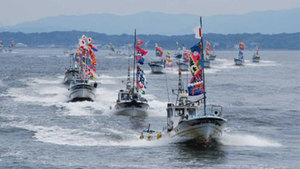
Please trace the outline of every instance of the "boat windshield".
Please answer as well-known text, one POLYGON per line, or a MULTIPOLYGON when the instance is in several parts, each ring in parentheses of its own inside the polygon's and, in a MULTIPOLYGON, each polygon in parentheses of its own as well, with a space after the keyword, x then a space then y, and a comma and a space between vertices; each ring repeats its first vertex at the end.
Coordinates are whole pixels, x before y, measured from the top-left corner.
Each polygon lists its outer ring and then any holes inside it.
POLYGON ((138 94, 134 93, 133 95, 133 99, 139 99, 138 94))
POLYGON ((175 116, 180 116, 184 115, 185 111, 184 112, 184 108, 175 108, 175 116))
POLYGON ((187 111, 189 116, 196 116, 196 109, 194 108, 188 108, 187 111))
POLYGON ((127 93, 122 93, 121 96, 121 100, 129 100, 130 98, 129 99, 129 94, 127 93))

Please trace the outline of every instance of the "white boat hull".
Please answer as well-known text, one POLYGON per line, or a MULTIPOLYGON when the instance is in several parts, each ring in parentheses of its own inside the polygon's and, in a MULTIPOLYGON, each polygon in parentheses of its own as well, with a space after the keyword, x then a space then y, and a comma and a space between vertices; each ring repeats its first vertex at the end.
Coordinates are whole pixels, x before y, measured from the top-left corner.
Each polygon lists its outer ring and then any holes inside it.
POLYGON ((146 103, 143 103, 139 102, 133 103, 130 101, 126 102, 118 103, 115 105, 115 114, 117 115, 134 116, 147 116, 147 111, 149 107, 150 106, 146 103))
POLYGON ((217 55, 210 55, 209 58, 209 60, 215 60, 216 56, 217 55))
POLYGON ((95 87, 93 85, 87 84, 74 84, 76 85, 71 85, 70 90, 71 91, 69 97, 71 102, 72 101, 83 101, 85 100, 90 101, 94 101, 96 96, 95 95, 95 87))
POLYGON ((235 65, 241 66, 242 64, 243 66, 244 60, 243 59, 234 58, 235 65))
POLYGON ((160 62, 150 62, 149 65, 151 69, 152 73, 157 74, 165 73, 164 72, 164 64, 163 66, 162 62, 158 61, 160 62))
POLYGON ((253 62, 258 63, 260 59, 260 57, 258 56, 253 56, 252 61, 253 62))
POLYGON ((183 121, 177 125, 174 129, 175 134, 171 136, 173 139, 173 141, 179 143, 184 142, 195 141, 198 143, 208 143, 217 139, 221 136, 225 127, 226 121, 225 119, 218 117, 200 117, 202 118, 197 118, 183 121))

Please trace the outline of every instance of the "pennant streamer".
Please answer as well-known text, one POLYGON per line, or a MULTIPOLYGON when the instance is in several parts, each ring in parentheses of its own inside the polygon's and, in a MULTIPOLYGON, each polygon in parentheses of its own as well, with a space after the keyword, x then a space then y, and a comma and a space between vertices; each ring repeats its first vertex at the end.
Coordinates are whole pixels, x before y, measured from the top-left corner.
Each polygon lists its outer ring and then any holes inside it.
POLYGON ((245 48, 245 44, 244 43, 240 41, 239 44, 239 54, 238 55, 239 59, 243 59, 243 52, 245 48))
POLYGON ((168 68, 172 68, 173 66, 172 60, 171 57, 171 53, 168 51, 166 51, 166 65, 168 68))
POLYGON ((137 67, 136 76, 136 90, 141 93, 144 94, 145 94, 146 84, 147 83, 146 80, 144 71, 142 70, 140 66, 144 64, 144 56, 149 52, 147 51, 142 49, 141 46, 143 43, 143 41, 139 38, 137 38, 138 42, 136 45, 136 62, 137 64, 136 69, 137 67))
POLYGON ((189 96, 193 96, 202 95, 204 92, 203 78, 204 60, 202 56, 203 51, 203 47, 202 42, 199 42, 191 48, 190 66, 190 70, 192 74, 192 78, 191 78, 188 86, 188 90, 189 96))
POLYGON ((162 47, 158 46, 157 42, 155 45, 156 52, 156 56, 160 57, 164 56, 163 55, 162 47))

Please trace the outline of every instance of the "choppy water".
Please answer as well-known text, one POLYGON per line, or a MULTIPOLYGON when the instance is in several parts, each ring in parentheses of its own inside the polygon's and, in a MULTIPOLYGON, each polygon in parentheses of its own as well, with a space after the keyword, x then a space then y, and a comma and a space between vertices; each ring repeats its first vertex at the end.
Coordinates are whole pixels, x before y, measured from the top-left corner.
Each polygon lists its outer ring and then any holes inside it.
MULTIPOLYGON (((300 148, 299 124, 300 102, 300 51, 261 51, 262 61, 257 64, 251 63, 252 52, 246 52, 246 65, 241 67, 234 66, 233 61, 236 51, 219 51, 211 69, 206 70, 206 82, 208 97, 208 103, 222 104, 224 108, 223 116, 228 119, 228 125, 219 145, 209 147, 169 144, 169 140, 165 139, 152 142, 138 140, 139 132, 151 122, 153 129, 162 129, 166 123, 166 114, 165 110, 168 99, 166 88, 166 76, 169 90, 177 87, 177 69, 167 71, 166 75, 151 75, 148 65, 144 66, 148 82, 147 96, 150 105, 149 116, 144 118, 137 118, 113 115, 110 109, 117 98, 117 91, 125 87, 121 80, 126 80, 128 59, 125 57, 107 56, 108 51, 98 51, 98 58, 99 66, 98 73, 100 84, 97 90, 97 98, 95 102, 85 102, 67 103, 68 95, 67 87, 62 84, 64 71, 69 59, 63 53, 63 49, 17 49, 12 53, 0 54, 0 168, 169 168, 299 168, 300 148)), ((146 61, 156 59, 148 54, 146 61)), ((188 74, 183 74, 184 80, 188 80, 188 74)), ((171 94, 171 102, 175 99, 171 94)))

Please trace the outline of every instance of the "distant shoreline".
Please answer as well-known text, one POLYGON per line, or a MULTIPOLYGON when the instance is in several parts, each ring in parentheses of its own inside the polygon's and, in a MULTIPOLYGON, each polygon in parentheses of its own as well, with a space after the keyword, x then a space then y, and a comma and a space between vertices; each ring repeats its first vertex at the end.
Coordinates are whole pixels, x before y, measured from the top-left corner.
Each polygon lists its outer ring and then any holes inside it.
MULTIPOLYGON (((50 47, 67 48, 76 47, 79 39, 84 34, 93 38, 96 45, 97 43, 99 48, 107 48, 110 43, 114 44, 115 47, 121 49, 127 49, 128 44, 133 44, 133 36, 128 34, 114 35, 109 35, 95 32, 73 31, 53 31, 55 32, 33 33, 11 32, 0 32, 0 41, 4 41, 4 46, 7 46, 12 40, 16 44, 21 43, 26 45, 31 48, 34 47, 50 47)), ((246 50, 250 51, 255 49, 256 45, 260 46, 260 50, 300 50, 300 32, 295 33, 265 34, 255 33, 251 34, 249 33, 239 34, 221 34, 209 33, 204 35, 204 41, 209 41, 212 45, 216 44, 216 50, 229 51, 235 50, 235 47, 240 40, 244 42, 246 46, 246 50)), ((168 35, 138 35, 145 43, 145 49, 153 49, 156 42, 166 50, 172 50, 177 49, 176 41, 188 48, 198 42, 198 40, 194 38, 194 34, 184 35, 176 35, 172 36, 168 35)))

